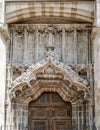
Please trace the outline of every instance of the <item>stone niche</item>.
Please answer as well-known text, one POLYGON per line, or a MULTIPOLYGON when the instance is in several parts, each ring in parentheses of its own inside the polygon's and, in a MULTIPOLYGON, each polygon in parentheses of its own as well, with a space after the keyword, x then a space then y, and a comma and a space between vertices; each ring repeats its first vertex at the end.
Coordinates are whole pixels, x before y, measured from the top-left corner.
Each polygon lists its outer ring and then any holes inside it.
POLYGON ((10 27, 9 28, 11 39, 11 40, 7 46, 7 61, 16 64, 26 64, 30 65, 31 64, 36 63, 46 58, 45 56, 46 50, 46 46, 48 43, 48 34, 50 33, 53 35, 54 39, 54 43, 52 43, 55 47, 55 55, 57 60, 67 64, 86 64, 90 62, 92 62, 92 44, 90 41, 90 36, 91 30, 86 27, 90 26, 86 24, 64 24, 66 25, 58 24, 50 25, 44 24, 40 25, 42 24, 35 25, 37 24, 12 24, 8 26, 10 27))

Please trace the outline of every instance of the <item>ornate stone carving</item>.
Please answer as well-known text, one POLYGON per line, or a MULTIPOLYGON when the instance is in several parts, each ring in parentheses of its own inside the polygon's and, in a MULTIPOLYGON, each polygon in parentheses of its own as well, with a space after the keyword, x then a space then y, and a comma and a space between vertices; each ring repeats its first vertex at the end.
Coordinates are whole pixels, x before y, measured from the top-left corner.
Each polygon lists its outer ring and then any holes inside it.
POLYGON ((66 67, 67 71, 69 72, 71 76, 74 80, 74 81, 78 82, 77 81, 82 83, 87 86, 89 85, 88 81, 80 77, 76 72, 71 69, 71 67, 67 66, 66 67))
MULTIPOLYGON (((25 73, 22 74, 22 75, 12 82, 11 95, 17 91, 15 90, 22 90, 22 93, 23 97, 21 97, 27 101, 31 101, 32 99, 36 99, 39 95, 45 91, 50 91, 59 93, 59 95, 61 95, 63 99, 67 101, 74 102, 80 100, 84 100, 90 95, 91 95, 90 89, 88 87, 88 81, 82 78, 73 70, 72 70, 70 66, 65 65, 62 63, 55 60, 54 61, 50 60, 51 61, 43 61, 35 65, 30 66, 25 73), (27 89, 22 89, 25 84, 28 84, 25 86, 30 86, 25 88, 27 89), (32 90, 30 91, 29 92, 29 87, 32 90), (28 96, 29 95, 31 96, 28 96)), ((15 93, 14 95, 16 95, 15 93)))
POLYGON ((54 55, 55 57, 54 53, 53 49, 54 51, 54 46, 49 45, 45 48, 47 48, 46 56, 47 60, 54 60, 54 55))
POLYGON ((21 75, 22 67, 23 66, 13 66, 13 74, 16 75, 14 74, 19 74, 19 77, 21 75))
POLYGON ((49 66, 43 71, 47 74, 54 74, 55 72, 55 70, 49 66))
POLYGON ((26 26, 27 30, 30 30, 34 32, 36 29, 36 28, 41 32, 47 32, 45 33, 52 31, 51 29, 53 28, 53 33, 55 33, 57 31, 58 32, 62 31, 63 28, 65 28, 65 30, 70 30, 71 31, 75 29, 80 30, 85 30, 90 26, 92 25, 90 24, 80 24, 82 25, 78 24, 72 24, 74 25, 70 24, 65 25, 67 24, 55 24, 51 25, 45 24, 12 24, 8 26, 10 27, 9 28, 12 30, 13 29, 17 31, 18 30, 23 30, 24 26, 25 28, 26 26))

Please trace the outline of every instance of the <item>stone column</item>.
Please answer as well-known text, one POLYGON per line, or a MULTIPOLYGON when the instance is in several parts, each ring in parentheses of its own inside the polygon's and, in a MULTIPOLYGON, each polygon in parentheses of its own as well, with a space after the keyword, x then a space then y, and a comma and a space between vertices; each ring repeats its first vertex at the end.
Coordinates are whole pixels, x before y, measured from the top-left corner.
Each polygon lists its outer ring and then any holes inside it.
POLYGON ((10 64, 11 63, 14 62, 13 59, 13 55, 14 57, 13 52, 13 48, 14 50, 13 45, 13 36, 14 32, 13 29, 10 33, 10 39, 11 37, 10 42, 9 54, 10 52, 9 56, 10 54, 9 59, 10 64))
POLYGON ((73 50, 75 51, 73 52, 74 54, 75 59, 74 57, 74 63, 77 64, 77 52, 78 54, 77 49, 78 51, 77 44, 77 31, 75 27, 74 32, 74 46, 73 44, 74 48, 73 50))
POLYGON ((12 122, 11 129, 9 130, 28 130, 28 126, 29 128, 28 123, 28 104, 27 104, 23 102, 24 103, 20 102, 21 103, 16 102, 18 103, 12 103, 12 112, 11 110, 12 118, 12 122))
POLYGON ((93 28, 92 33, 92 40, 94 48, 94 91, 95 105, 95 120, 96 130, 100 130, 100 26, 96 26, 98 27, 93 28))
POLYGON ((89 44, 88 35, 88 30, 85 30, 86 35, 84 36, 86 37, 85 40, 85 47, 86 45, 85 51, 86 55, 85 59, 85 63, 88 64, 89 53, 89 49, 88 42, 89 44))
POLYGON ((78 116, 77 111, 77 105, 78 104, 74 103, 72 105, 72 128, 73 130, 77 130, 78 128, 78 117, 77 114, 78 116))
POLYGON ((11 39, 10 50, 11 56, 10 54, 11 59, 10 60, 11 62, 9 63, 15 63, 15 62, 17 59, 17 54, 15 54, 19 52, 14 51, 17 49, 16 44, 17 46, 16 41, 16 33, 14 29, 11 31, 11 39))
POLYGON ((94 110, 95 114, 95 118, 94 119, 96 120, 94 120, 96 128, 96 130, 100 130, 100 0, 96 0, 95 5, 95 14, 94 25, 97 26, 93 28, 92 31, 92 38, 94 53, 93 52, 94 57, 93 55, 94 61, 94 97, 95 103, 94 108, 95 106, 95 112, 94 110))
POLYGON ((62 60, 65 64, 65 50, 66 52, 65 48, 66 50, 66 46, 65 37, 66 37, 65 34, 65 28, 63 28, 62 31, 62 60))
POLYGON ((36 36, 35 34, 36 37, 35 48, 35 62, 38 62, 38 56, 39 44, 39 32, 37 27, 35 32, 36 36))
POLYGON ((27 29, 28 28, 24 27, 24 55, 23 62, 26 64, 28 60, 27 53, 27 32, 28 34, 27 29))
POLYGON ((5 130, 10 130, 11 124, 12 126, 11 121, 11 102, 9 98, 9 89, 11 86, 12 79, 11 78, 11 64, 7 64, 6 67, 6 82, 5 95, 5 130))

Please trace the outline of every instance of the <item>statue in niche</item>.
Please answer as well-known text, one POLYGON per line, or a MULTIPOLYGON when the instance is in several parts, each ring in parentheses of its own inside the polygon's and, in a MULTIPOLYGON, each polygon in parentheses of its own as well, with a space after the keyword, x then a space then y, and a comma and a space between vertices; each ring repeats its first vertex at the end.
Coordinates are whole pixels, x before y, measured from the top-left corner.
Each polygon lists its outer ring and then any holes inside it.
POLYGON ((49 45, 53 45, 54 43, 54 37, 52 33, 51 32, 50 31, 49 36, 48 40, 49 38, 48 42, 49 40, 49 45))
POLYGON ((53 46, 54 45, 54 41, 53 28, 51 27, 49 27, 47 31, 46 29, 47 33, 47 39, 46 37, 47 42, 47 45, 49 45, 53 46))
POLYGON ((54 60, 54 48, 55 50, 54 43, 54 34, 53 36, 52 32, 49 32, 47 36, 47 47, 46 45, 47 53, 46 54, 47 60, 54 60))
POLYGON ((46 50, 47 50, 46 54, 47 60, 54 60, 54 48, 55 50, 54 43, 54 33, 53 35, 54 28, 52 27, 48 27, 46 31, 47 35, 46 40, 47 45, 46 43, 46 50))

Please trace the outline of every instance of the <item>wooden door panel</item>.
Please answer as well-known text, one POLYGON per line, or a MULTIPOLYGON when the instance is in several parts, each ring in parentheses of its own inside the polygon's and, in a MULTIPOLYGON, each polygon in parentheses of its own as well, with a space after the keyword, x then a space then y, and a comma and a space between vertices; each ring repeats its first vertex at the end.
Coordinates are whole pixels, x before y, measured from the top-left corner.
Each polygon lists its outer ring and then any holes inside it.
POLYGON ((33 119, 46 119, 48 115, 48 109, 45 107, 34 107, 36 108, 32 108, 30 111, 29 116, 33 119))
POLYGON ((67 109, 63 107, 52 107, 52 112, 55 117, 59 117, 62 118, 60 117, 67 118, 67 109))
POLYGON ((72 107, 70 103, 68 102, 65 103, 57 93, 44 93, 35 101, 30 102, 29 107, 29 130, 71 130, 72 114, 72 107))
POLYGON ((53 120, 53 130, 71 130, 71 120, 53 120))
POLYGON ((58 107, 52 107, 51 110, 52 115, 53 119, 57 118, 60 119, 58 118, 63 119, 71 120, 72 116, 72 112, 70 108, 70 111, 68 108, 64 107, 60 107, 56 106, 58 107))
POLYGON ((48 121, 46 120, 33 120, 32 123, 32 129, 30 130, 49 130, 48 125, 48 121))

